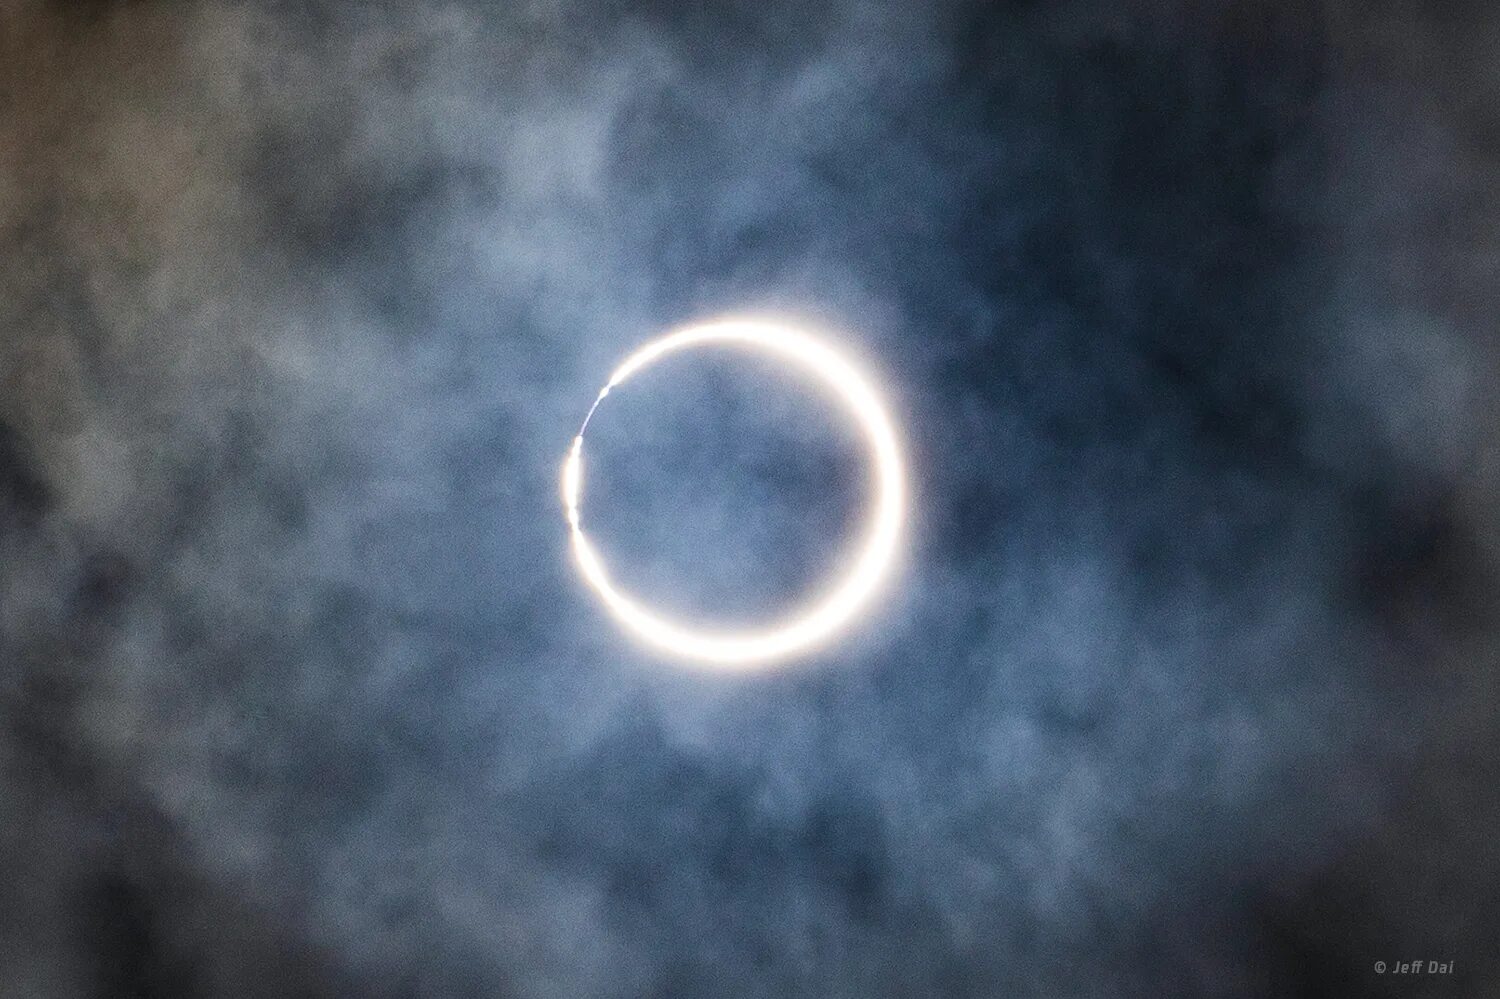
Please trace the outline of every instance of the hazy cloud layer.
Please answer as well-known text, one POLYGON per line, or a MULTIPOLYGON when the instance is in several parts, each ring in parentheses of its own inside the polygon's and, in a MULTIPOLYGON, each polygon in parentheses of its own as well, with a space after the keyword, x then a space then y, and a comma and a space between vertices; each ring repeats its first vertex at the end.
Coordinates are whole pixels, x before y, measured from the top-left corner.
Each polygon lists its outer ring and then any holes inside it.
MULTIPOLYGON (((1497 978, 1500 497, 1496 315, 1500 313, 1500 18, 1483 5, 1101 2, 1030 4, 88 2, 0 4, 0 995, 889 996, 1486 996, 1497 978), (659 662, 620 633, 580 587, 567 561, 557 482, 562 452, 615 361, 655 331, 725 311, 775 312, 827 328, 882 376, 905 430, 918 502, 902 572, 877 615, 820 660, 765 676, 725 679, 659 662), (1409 958, 1457 961, 1454 975, 1395 980, 1372 967, 1409 958)), ((634 582, 683 607, 768 608, 811 581, 851 516, 862 473, 843 429, 774 374, 685 360, 601 424, 597 517, 634 582)))

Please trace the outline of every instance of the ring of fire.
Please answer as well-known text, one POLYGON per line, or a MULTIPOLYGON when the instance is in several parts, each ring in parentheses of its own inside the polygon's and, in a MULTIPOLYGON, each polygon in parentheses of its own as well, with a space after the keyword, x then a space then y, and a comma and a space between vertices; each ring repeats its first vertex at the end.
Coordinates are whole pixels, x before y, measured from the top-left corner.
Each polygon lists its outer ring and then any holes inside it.
POLYGON ((841 355, 807 333, 779 323, 754 319, 727 319, 691 326, 649 342, 622 361, 589 409, 564 461, 562 491, 572 549, 585 580, 618 620, 655 648, 689 659, 727 667, 744 667, 809 651, 848 623, 872 597, 894 561, 905 515, 906 493, 903 463, 893 424, 870 381, 841 355), (668 353, 717 343, 762 351, 806 370, 820 380, 852 414, 865 440, 873 466, 873 492, 864 543, 850 569, 810 606, 760 631, 739 632, 694 628, 651 611, 613 584, 599 555, 583 530, 581 514, 583 436, 596 410, 611 390, 668 353))

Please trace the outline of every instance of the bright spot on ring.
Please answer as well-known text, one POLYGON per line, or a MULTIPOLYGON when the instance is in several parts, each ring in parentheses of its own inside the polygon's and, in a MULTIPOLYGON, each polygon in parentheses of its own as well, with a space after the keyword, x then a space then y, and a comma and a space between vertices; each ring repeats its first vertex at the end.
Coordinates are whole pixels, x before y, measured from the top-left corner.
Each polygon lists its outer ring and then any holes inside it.
POLYGON ((894 562, 906 510, 905 472, 894 428, 884 405, 869 380, 838 352, 806 333, 780 323, 748 319, 727 319, 688 327, 645 344, 620 364, 596 399, 572 443, 563 468, 562 494, 573 552, 585 580, 622 624, 659 650, 712 665, 744 667, 807 652, 835 635, 869 602, 894 562), (611 390, 668 353, 709 345, 730 345, 756 350, 801 368, 818 378, 851 413, 867 445, 873 473, 864 541, 850 569, 809 605, 762 629, 740 632, 695 626, 663 617, 615 587, 597 551, 583 530, 581 510, 583 442, 589 422, 611 390))

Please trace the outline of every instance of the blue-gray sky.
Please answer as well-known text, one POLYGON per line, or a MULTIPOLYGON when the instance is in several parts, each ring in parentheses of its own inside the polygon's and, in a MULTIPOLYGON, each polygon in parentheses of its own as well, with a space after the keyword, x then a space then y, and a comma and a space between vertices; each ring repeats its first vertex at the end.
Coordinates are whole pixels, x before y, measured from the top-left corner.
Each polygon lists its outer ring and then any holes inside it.
MULTIPOLYGON (((872 2, 74 2, 0 0, 0 996, 1117 997, 1483 996, 1500 994, 1500 734, 1495 711, 1500 659, 1500 336, 1500 15, 1482 3, 872 2), (749 310, 827 328, 880 375, 907 442, 916 505, 900 572, 874 614, 818 658, 762 676, 725 678, 664 663, 624 636, 580 585, 567 560, 557 472, 578 422, 617 359, 647 337, 697 318, 749 310), (1411 959, 1456 962, 1448 975, 1376 974, 1411 959)), ((732 619, 784 606, 840 551, 865 474, 844 426, 768 368, 707 356, 681 360, 602 410, 588 511, 629 579, 666 603, 732 619)))

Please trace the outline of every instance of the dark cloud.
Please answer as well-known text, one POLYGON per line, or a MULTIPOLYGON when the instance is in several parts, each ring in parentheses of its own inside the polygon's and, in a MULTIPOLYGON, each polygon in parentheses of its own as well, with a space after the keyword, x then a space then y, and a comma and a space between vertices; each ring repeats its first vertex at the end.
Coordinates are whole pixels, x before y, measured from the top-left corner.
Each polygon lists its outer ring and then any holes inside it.
MULTIPOLYGON (((1341 4, 522 4, 12 3, 0 9, 0 995, 1117 996, 1486 995, 1496 977, 1497 682, 1500 454, 1496 447, 1496 17, 1481 5, 1341 4), (586 408, 620 356, 657 330, 724 311, 775 312, 825 328, 881 375, 908 439, 917 504, 901 575, 874 618, 815 661, 760 676, 724 678, 657 661, 618 631, 573 578, 559 506, 559 462, 586 408), (1455 960, 1453 975, 1394 979, 1374 963, 1455 960)), ((677 605, 752 614, 809 585, 850 519, 862 474, 844 429, 774 374, 726 359, 683 358, 611 403, 596 432, 590 514, 631 582, 677 605)))

